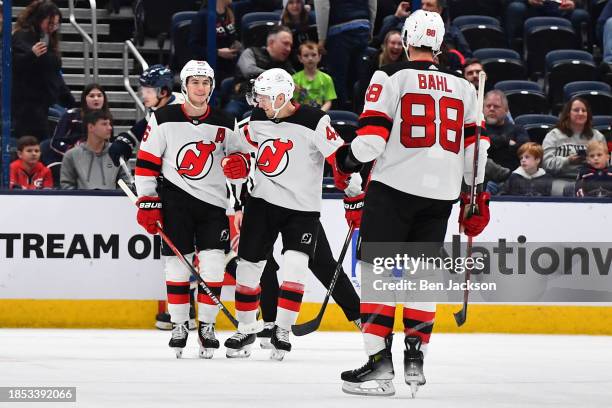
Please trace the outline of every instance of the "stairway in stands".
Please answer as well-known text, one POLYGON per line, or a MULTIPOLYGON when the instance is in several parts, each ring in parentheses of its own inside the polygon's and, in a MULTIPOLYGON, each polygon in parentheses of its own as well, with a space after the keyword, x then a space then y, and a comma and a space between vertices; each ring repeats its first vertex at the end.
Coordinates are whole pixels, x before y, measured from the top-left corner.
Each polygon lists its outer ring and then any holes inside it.
MULTIPOLYGON (((133 13, 131 7, 121 7, 119 14, 109 14, 104 0, 100 0, 96 10, 97 16, 98 38, 99 72, 98 82, 105 88, 108 98, 115 125, 115 135, 130 127, 134 123, 136 116, 135 104, 123 86, 123 62, 122 58, 124 41, 131 38, 133 27, 133 13)), ((85 82, 83 52, 83 38, 69 22, 68 0, 55 0, 62 13, 61 38, 60 45, 64 78, 78 104, 85 82)), ((90 36, 92 31, 90 6, 88 0, 75 0, 75 16, 77 21, 90 36)), ((130 81, 133 87, 137 86, 139 74, 141 70, 139 64, 130 57, 129 66, 131 74, 130 81)), ((13 0, 13 22, 30 1, 26 0, 13 0)), ((89 81, 94 81, 92 76, 89 81)))

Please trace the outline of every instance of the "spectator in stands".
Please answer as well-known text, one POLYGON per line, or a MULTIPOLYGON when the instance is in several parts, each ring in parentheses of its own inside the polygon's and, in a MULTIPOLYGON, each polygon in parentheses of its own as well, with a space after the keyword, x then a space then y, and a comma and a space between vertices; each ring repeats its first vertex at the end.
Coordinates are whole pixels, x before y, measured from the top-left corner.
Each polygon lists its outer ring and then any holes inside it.
POLYGON ((239 120, 240 120, 243 114, 249 110, 249 106, 245 99, 245 95, 250 85, 250 80, 255 78, 261 73, 269 69, 276 68, 282 68, 291 74, 296 73, 289 59, 293 42, 293 38, 290 28, 280 25, 271 29, 267 37, 267 45, 264 47, 250 47, 243 52, 239 58, 234 77, 235 83, 234 95, 224 110, 239 120))
POLYGON ((53 183, 52 176, 50 170, 40 162, 40 146, 38 140, 32 136, 22 136, 17 141, 17 151, 18 159, 14 161, 10 164, 10 180, 9 189, 34 189, 53 188, 53 183))
POLYGON ((336 94, 332 78, 318 69, 318 65, 321 60, 317 43, 311 42, 306 42, 299 46, 299 59, 305 70, 300 71, 293 75, 295 86, 294 98, 296 102, 320 108, 326 112, 331 108, 332 101, 336 99, 336 94))
MULTIPOLYGON (((232 0, 217 0, 216 5, 216 35, 217 57, 217 64, 215 68, 215 80, 218 85, 224 79, 233 75, 234 70, 239 54, 242 49, 242 45, 238 40, 235 17, 231 7, 232 0)), ((190 27, 189 46, 193 53, 192 58, 198 60, 208 60, 207 49, 207 21, 208 17, 207 8, 203 7, 194 18, 190 27)))
POLYGON ((542 0, 511 0, 506 11, 506 32, 509 44, 512 45, 515 38, 522 37, 523 33, 523 26, 524 22, 527 18, 539 16, 549 16, 566 18, 570 20, 577 34, 583 30, 581 27, 583 23, 588 25, 590 18, 588 13, 583 9, 577 8, 580 4, 580 0, 562 0, 558 1, 542 0))
POLYGON ((17 19, 12 38, 13 62, 13 94, 12 107, 15 136, 32 135, 42 140, 48 137, 47 124, 48 111, 50 106, 61 101, 65 105, 72 106, 74 100, 67 90, 60 73, 61 65, 58 30, 61 23, 61 14, 59 9, 51 0, 35 0, 23 10, 17 19))
POLYGON ((612 197, 612 169, 610 166, 610 155, 606 143, 598 140, 592 140, 587 144, 586 155, 586 164, 581 167, 577 179, 575 190, 578 197, 612 197))
POLYGON ((87 113, 83 119, 83 124, 87 131, 87 137, 86 142, 80 144, 66 153, 62 161, 60 182, 62 189, 96 189, 111 190, 117 188, 117 181, 121 178, 128 182, 127 176, 120 167, 115 167, 108 153, 110 136, 112 131, 112 116, 108 111, 98 110, 87 113))
MULTIPOLYGON (((445 47, 441 50, 445 54, 456 54, 455 56, 451 55, 442 59, 446 60, 457 59, 461 61, 472 56, 472 52, 470 47, 465 38, 459 29, 451 24, 446 24, 443 44, 445 47)), ((377 47, 381 43, 387 32, 393 29, 401 31, 405 20, 410 14, 410 2, 400 2, 395 14, 384 18, 382 27, 376 37, 372 42, 372 46, 377 47)), ((422 9, 426 11, 436 12, 443 16, 444 10, 446 7, 446 0, 421 0, 422 9)))
POLYGON ((291 57, 291 61, 295 68, 300 66, 298 55, 299 46, 307 41, 317 41, 316 31, 310 31, 310 25, 315 23, 314 19, 311 20, 310 13, 306 10, 306 6, 303 0, 283 0, 284 8, 280 20, 280 24, 289 27, 293 34, 293 44, 291 57))
POLYGON ((349 96, 352 92, 352 86, 348 86, 358 80, 358 70, 354 69, 358 64, 372 37, 376 12, 377 0, 315 0, 315 8, 320 51, 326 56, 325 66, 333 79, 338 98, 337 101, 339 109, 348 109, 349 96))
POLYGON ((517 153, 520 161, 520 166, 516 168, 505 183, 500 194, 505 195, 532 196, 550 196, 552 187, 552 177, 540 166, 542 162, 543 154, 542 146, 536 143, 530 142, 524 144, 519 148, 517 153))
POLYGON ((475 58, 467 59, 463 68, 463 75, 466 80, 474 85, 474 86, 478 91, 479 77, 480 72, 484 70, 483 66, 479 60, 475 58))
POLYGON ((592 112, 587 101, 579 97, 574 97, 564 105, 557 126, 546 135, 543 141, 544 156, 543 165, 544 169, 555 177, 576 180, 580 166, 584 163, 586 155, 586 146, 589 141, 594 140, 605 142, 604 136, 597 130, 592 128, 592 112))
POLYGON ((358 100, 355 101, 356 111, 361 112, 363 105, 363 96, 375 71, 388 64, 407 60, 402 44, 401 33, 396 30, 391 30, 386 34, 381 50, 374 55, 368 58, 360 68, 361 72, 359 86, 358 100))
POLYGON ((484 102, 484 112, 486 124, 486 130, 491 142, 488 152, 488 157, 498 164, 509 169, 513 169, 519 166, 519 161, 517 155, 517 150, 525 143, 530 141, 529 136, 523 128, 508 121, 508 101, 504 93, 499 90, 492 90, 486 94, 484 102))

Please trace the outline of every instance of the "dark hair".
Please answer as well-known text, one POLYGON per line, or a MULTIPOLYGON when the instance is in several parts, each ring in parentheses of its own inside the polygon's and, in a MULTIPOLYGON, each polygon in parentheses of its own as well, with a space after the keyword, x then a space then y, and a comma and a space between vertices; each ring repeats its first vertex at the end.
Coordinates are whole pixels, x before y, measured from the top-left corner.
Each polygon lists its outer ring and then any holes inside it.
POLYGON ((559 121, 556 126, 560 131, 570 137, 573 135, 573 131, 571 127, 571 115, 570 117, 571 108, 574 102, 578 101, 584 104, 586 108, 587 112, 587 120, 582 131, 582 135, 589 139, 593 138, 592 119, 592 113, 591 108, 589 104, 586 100, 578 96, 572 98, 564 105, 559 117, 559 121))
POLYGON ((83 126, 86 130, 89 124, 94 125, 101 120, 108 120, 112 121, 112 116, 109 111, 101 110, 94 110, 86 113, 83 117, 83 126))
POLYGON ((304 1, 300 0, 302 5, 302 9, 299 16, 299 21, 298 25, 294 25, 291 19, 291 17, 287 9, 289 2, 287 2, 287 6, 283 10, 281 16, 280 23, 286 26, 295 28, 301 31, 306 31, 310 25, 308 24, 309 18, 308 13, 304 5, 304 1))
MULTIPOLYGON (((381 51, 378 58, 378 62, 379 68, 390 63, 395 62, 386 59, 386 52, 388 52, 386 46, 387 42, 392 35, 400 35, 401 39, 401 33, 397 30, 390 30, 385 36, 383 42, 381 46, 381 51)), ((402 52, 399 57, 398 61, 405 61, 406 57, 405 52, 402 45, 402 52)), ((432 52, 431 48, 427 47, 431 53, 432 52)), ((418 48, 424 48, 423 46, 418 48)))
POLYGON ((462 74, 465 75, 465 71, 466 69, 469 65, 478 64, 482 66, 482 64, 480 60, 476 58, 470 58, 466 60, 465 63, 462 68, 462 74))
POLYGON ((40 145, 40 143, 36 137, 27 135, 20 137, 17 141, 17 150, 21 152, 25 147, 32 146, 36 146, 40 145))
POLYGON ((291 35, 293 35, 293 34, 290 28, 284 25, 274 25, 269 31, 266 38, 266 44, 272 36, 276 35, 281 32, 285 32, 291 35))
MULTIPOLYGON (((47 17, 51 18, 58 16, 61 25, 62 16, 61 12, 57 5, 51 1, 47 0, 35 0, 22 11, 19 15, 16 22, 14 32, 19 31, 33 31, 40 35, 40 25, 47 17)), ((55 30, 49 37, 49 48, 59 55, 59 30, 55 30)))
POLYGON ((92 90, 97 89, 103 94, 104 100, 102 107, 100 109, 105 111, 109 111, 108 102, 108 98, 106 93, 104 89, 100 84, 96 83, 90 83, 84 87, 83 92, 82 90, 80 101, 81 115, 82 117, 91 110, 87 107, 86 97, 92 90))

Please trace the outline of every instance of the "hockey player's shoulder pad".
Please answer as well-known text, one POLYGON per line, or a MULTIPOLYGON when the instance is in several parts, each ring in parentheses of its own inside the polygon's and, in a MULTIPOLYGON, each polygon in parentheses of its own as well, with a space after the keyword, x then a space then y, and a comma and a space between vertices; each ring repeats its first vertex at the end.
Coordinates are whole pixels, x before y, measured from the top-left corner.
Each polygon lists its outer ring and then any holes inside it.
POLYGON ((451 71, 436 65, 435 63, 426 61, 403 61, 400 62, 388 64, 380 68, 379 70, 387 74, 389 77, 402 70, 414 70, 421 71, 440 72, 463 78, 458 72, 451 71))
POLYGON ((250 115, 250 121, 264 121, 269 120, 266 115, 264 110, 258 107, 254 107, 250 115))
POLYGON ((167 105, 156 110, 154 113, 158 125, 169 122, 182 122, 186 120, 186 118, 179 104, 172 105, 167 105))
POLYGON ((303 126, 312 130, 316 130, 317 126, 322 118, 327 114, 320 109, 306 105, 300 105, 299 107, 293 115, 289 117, 284 119, 287 123, 294 123, 303 126))
POLYGON ((205 122, 215 126, 224 127, 233 130, 234 128, 234 119, 225 112, 217 108, 211 107, 210 109, 209 116, 205 120, 205 122))

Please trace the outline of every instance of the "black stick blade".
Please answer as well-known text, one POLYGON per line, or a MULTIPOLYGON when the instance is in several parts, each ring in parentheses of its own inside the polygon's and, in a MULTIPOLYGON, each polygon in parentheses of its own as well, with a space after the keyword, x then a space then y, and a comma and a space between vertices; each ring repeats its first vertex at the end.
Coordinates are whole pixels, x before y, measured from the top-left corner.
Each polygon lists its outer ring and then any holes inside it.
POLYGON ((467 305, 464 305, 460 311, 453 314, 456 322, 457 326, 460 327, 466 322, 467 316, 467 305))
POLYGON ((320 325, 321 321, 318 317, 310 321, 300 324, 296 324, 292 325, 292 333, 296 336, 303 336, 311 333, 317 330, 320 325))

